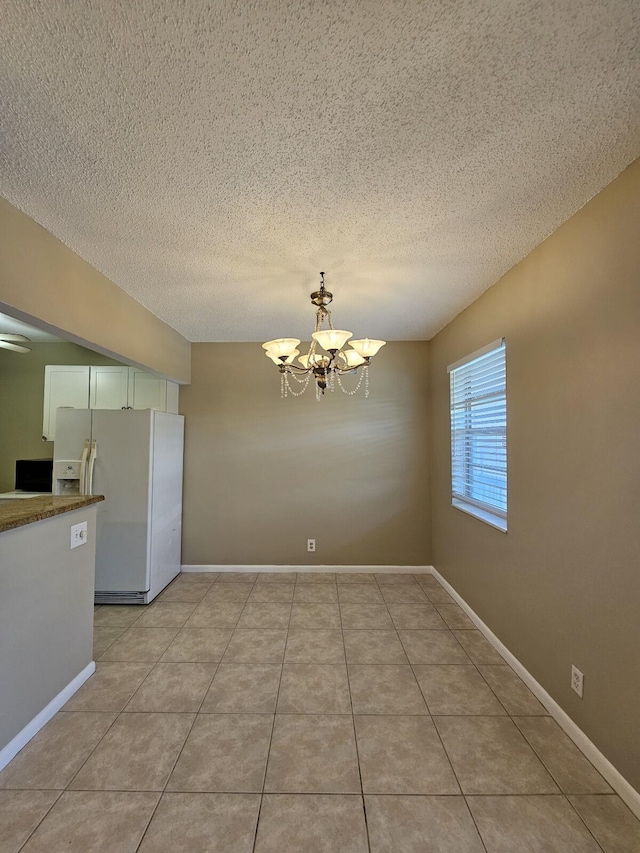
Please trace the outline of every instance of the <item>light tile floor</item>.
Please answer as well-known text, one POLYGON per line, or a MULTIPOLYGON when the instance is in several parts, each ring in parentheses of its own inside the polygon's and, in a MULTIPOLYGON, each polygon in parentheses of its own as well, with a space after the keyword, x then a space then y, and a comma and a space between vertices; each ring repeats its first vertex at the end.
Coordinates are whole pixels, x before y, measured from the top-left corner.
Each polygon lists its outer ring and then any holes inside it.
POLYGON ((640 824, 432 576, 399 574, 196 574, 180 575, 149 607, 105 606, 95 608, 96 673, 0 775, 0 850, 4 853, 164 853, 398 853, 530 853, 640 853, 640 824))

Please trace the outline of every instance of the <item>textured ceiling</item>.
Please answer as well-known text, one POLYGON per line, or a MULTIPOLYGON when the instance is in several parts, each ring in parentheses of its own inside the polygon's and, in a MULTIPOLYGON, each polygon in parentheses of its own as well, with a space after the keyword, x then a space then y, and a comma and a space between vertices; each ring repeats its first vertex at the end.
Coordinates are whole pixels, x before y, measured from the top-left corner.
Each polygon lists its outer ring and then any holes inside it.
POLYGON ((313 313, 307 298, 322 268, 334 293, 334 324, 362 336, 404 339, 428 339, 640 154, 639 48, 640 4, 635 0, 434 0, 371 0, 323 2, 316 0, 84 0, 3 0, 0 33, 0 192, 190 340, 257 341, 288 334, 308 339, 313 313))

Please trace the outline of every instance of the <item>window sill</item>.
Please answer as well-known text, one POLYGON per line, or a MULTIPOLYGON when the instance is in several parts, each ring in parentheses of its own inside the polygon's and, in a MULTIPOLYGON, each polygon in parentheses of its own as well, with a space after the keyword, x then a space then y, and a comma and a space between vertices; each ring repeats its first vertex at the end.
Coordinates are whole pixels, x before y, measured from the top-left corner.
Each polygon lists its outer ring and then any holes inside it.
POLYGON ((507 520, 489 511, 481 509, 473 505, 454 498, 452 501, 452 506, 472 516, 498 530, 504 533, 507 533, 507 520))

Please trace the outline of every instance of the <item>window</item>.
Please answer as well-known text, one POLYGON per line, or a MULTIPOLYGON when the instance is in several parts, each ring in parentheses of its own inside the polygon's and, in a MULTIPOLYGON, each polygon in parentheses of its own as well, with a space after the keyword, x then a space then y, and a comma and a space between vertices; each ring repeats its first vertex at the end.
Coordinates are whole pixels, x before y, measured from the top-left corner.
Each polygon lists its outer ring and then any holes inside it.
POLYGON ((506 436, 506 353, 504 340, 498 340, 450 366, 451 459, 452 463, 452 505, 506 532, 507 528, 507 459, 506 436))

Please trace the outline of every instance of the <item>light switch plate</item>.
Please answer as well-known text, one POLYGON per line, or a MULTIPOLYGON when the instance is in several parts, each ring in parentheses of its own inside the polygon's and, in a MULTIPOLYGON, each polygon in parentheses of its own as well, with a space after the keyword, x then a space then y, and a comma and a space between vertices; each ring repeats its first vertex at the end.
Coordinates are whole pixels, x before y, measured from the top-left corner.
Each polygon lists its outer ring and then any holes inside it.
POLYGON ((75 525, 70 528, 70 549, 73 549, 87 543, 88 534, 87 523, 86 521, 75 525))

